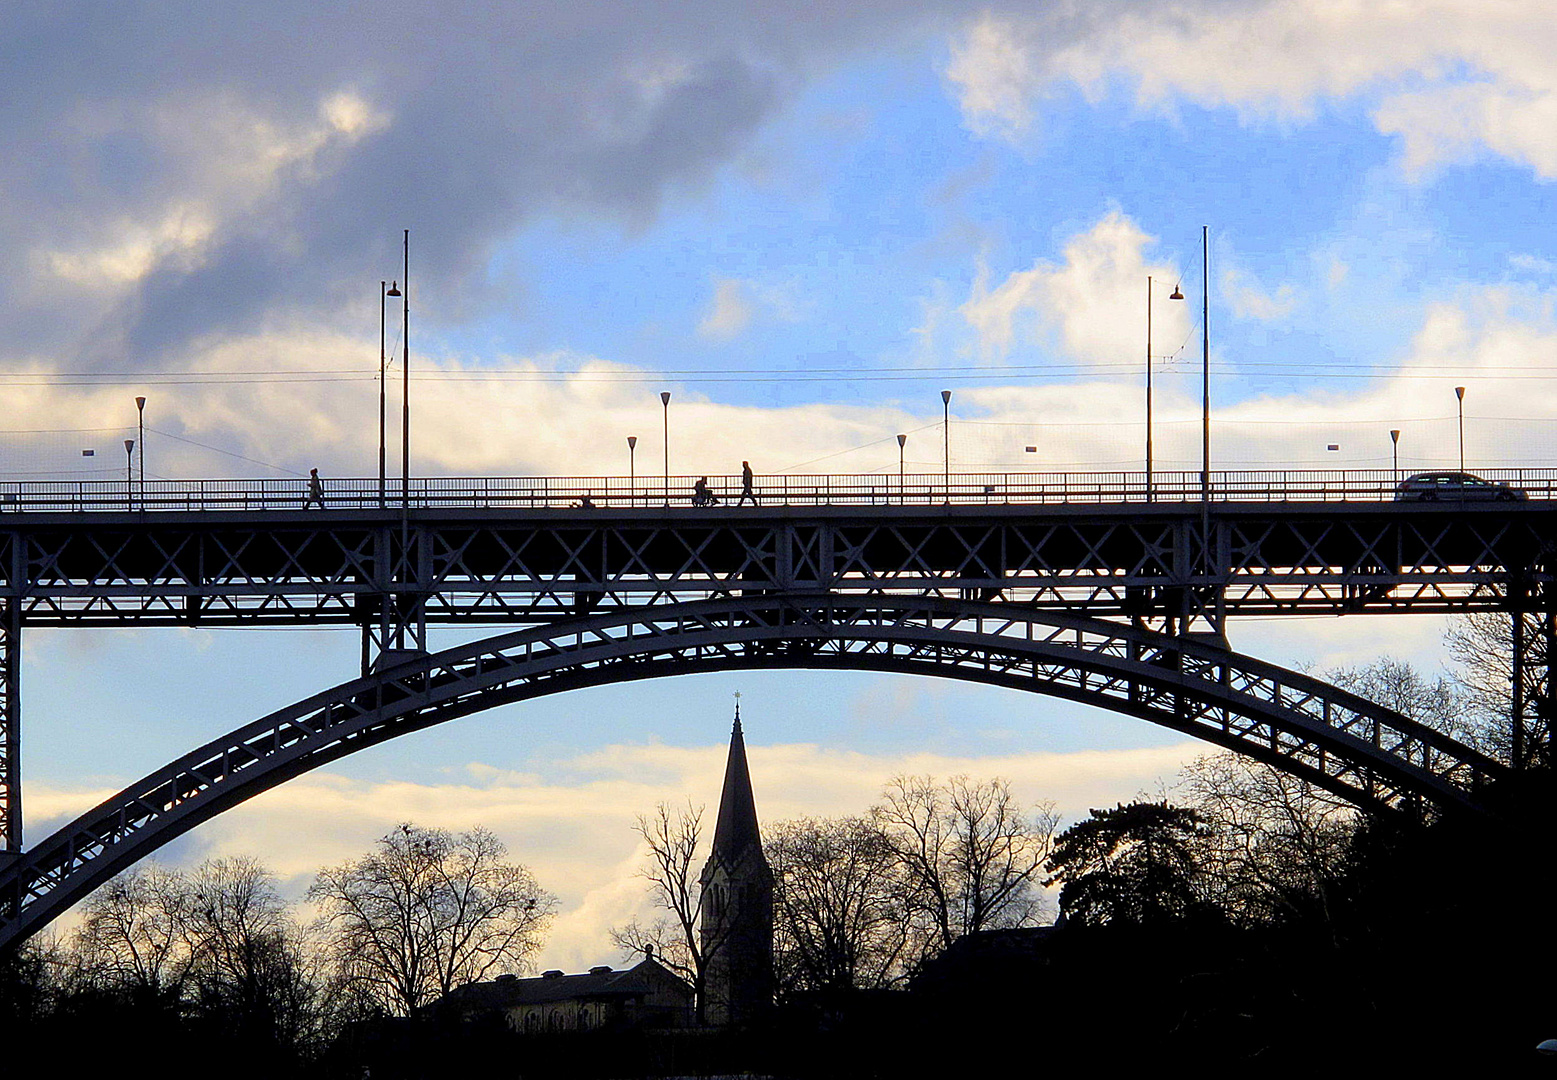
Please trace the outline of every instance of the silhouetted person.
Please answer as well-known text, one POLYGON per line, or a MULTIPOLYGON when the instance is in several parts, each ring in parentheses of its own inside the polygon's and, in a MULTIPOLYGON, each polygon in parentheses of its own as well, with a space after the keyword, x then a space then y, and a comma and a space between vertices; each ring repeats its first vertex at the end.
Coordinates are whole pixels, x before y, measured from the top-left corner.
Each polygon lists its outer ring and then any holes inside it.
POLYGON ((754 476, 748 461, 743 461, 742 476, 742 490, 737 505, 743 505, 749 497, 754 507, 759 504, 753 488, 754 476))
POLYGON ((708 506, 717 505, 719 500, 714 496, 708 486, 707 477, 703 475, 693 485, 692 506, 708 506))
POLYGON ((590 494, 586 492, 582 496, 577 504, 577 508, 586 509, 595 509, 596 505, 593 501, 590 494))
POLYGON ((311 503, 316 503, 319 509, 324 509, 323 492, 323 486, 317 468, 312 468, 310 472, 310 478, 308 484, 308 492, 303 504, 303 509, 308 509, 311 503))

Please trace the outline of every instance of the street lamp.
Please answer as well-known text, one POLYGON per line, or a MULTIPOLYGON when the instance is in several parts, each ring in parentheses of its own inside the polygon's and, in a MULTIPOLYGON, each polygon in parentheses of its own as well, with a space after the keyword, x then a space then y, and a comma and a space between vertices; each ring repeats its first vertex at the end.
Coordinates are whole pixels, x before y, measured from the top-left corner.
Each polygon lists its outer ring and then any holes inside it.
POLYGON ((381 510, 386 504, 387 475, 386 470, 387 415, 386 410, 387 393, 386 378, 387 365, 386 342, 386 311, 387 297, 401 297, 397 282, 386 283, 381 280, 380 343, 379 443, 378 450, 379 478, 379 503, 381 510))
POLYGON ((1400 429, 1391 429, 1389 433, 1392 441, 1392 478, 1394 482, 1398 483, 1399 479, 1398 471, 1398 445, 1401 433, 1400 429))
POLYGON ((896 437, 899 449, 899 455, 900 505, 904 503, 904 448, 906 443, 907 435, 900 432, 896 437))
POLYGON ((403 278, 407 283, 403 290, 402 301, 403 325, 402 329, 403 345, 403 366, 402 453, 403 509, 409 509, 409 450, 410 446, 409 429, 409 228, 404 230, 403 251, 403 278))
POLYGON ((144 429, 144 411, 147 398, 143 396, 137 396, 135 400, 138 411, 138 436, 141 449, 139 464, 139 484, 141 501, 144 508, 145 496, 144 429))
POLYGON ((943 402, 943 490, 945 502, 949 505, 949 402, 952 396, 952 391, 948 389, 942 389, 941 394, 943 402))
MULTIPOLYGON (((1202 482, 1203 526, 1208 526, 1210 439, 1209 372, 1209 278, 1208 227, 1203 225, 1203 363, 1202 368, 1203 412, 1202 421, 1203 449, 1202 482)), ((1204 542, 1209 545, 1209 533, 1204 536, 1204 542)))
MULTIPOLYGON (((1146 484, 1148 501, 1154 501, 1153 409, 1153 365, 1152 325, 1153 279, 1149 274, 1148 281, 1146 374, 1146 396, 1145 400, 1146 416, 1146 484)), ((1177 283, 1169 299, 1176 301, 1183 301, 1184 297, 1177 283)))
POLYGON ((126 457, 127 508, 133 508, 133 451, 135 444, 135 439, 124 439, 124 445, 126 457))
POLYGON ((669 508, 669 489, 668 480, 669 476, 668 461, 668 405, 672 395, 670 391, 662 391, 660 395, 663 411, 664 466, 664 506, 669 508))
POLYGON ((638 441, 636 436, 627 436, 627 444, 629 448, 629 470, 630 474, 629 497, 629 505, 632 505, 635 491, 635 449, 638 441))
POLYGON ((1463 404, 1466 387, 1458 385, 1455 389, 1458 407, 1459 460, 1459 470, 1464 473, 1465 467, 1464 442, 1464 417, 1463 404))

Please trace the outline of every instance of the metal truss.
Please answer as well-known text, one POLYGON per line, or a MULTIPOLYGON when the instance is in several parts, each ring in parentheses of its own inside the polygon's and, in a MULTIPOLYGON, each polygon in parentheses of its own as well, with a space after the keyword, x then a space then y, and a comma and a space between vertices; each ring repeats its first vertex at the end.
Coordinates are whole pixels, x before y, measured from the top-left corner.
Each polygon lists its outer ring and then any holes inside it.
POLYGON ((1364 806, 1475 808, 1482 786, 1502 776, 1506 768, 1435 730, 1318 680, 1192 639, 1154 633, 1119 623, 1026 606, 935 597, 857 598, 824 594, 759 595, 645 606, 524 629, 385 668, 279 710, 179 758, 106 801, 0 869, 0 947, 32 934, 107 878, 199 823, 291 777, 401 734, 496 706, 587 686, 699 672, 773 667, 868 670, 949 677, 1063 697, 1149 720, 1276 765, 1364 806))
POLYGON ((1515 574, 1510 593, 1510 735, 1509 758, 1518 768, 1551 756, 1553 723, 1557 720, 1557 680, 1552 677, 1551 665, 1557 653, 1557 587, 1549 577, 1543 579, 1528 573, 1515 574))
MULTIPOLYGON (((1199 509, 1184 505, 772 508, 727 510, 491 511, 177 513, 13 515, 0 535, 0 592, 18 599, 25 624, 269 625, 307 623, 361 626, 373 648, 421 648, 427 623, 539 622, 595 611, 755 590, 823 589, 849 595, 922 595, 1009 600, 1051 609, 1130 617, 1183 630, 1223 630, 1225 619, 1241 615, 1507 610, 1513 568, 1549 566, 1557 513, 1550 503, 1507 504, 1220 504, 1209 512, 1210 543, 1202 543, 1199 509)), ((1541 598, 1546 575, 1526 584, 1541 598)))
POLYGON ((0 602, 0 866, 14 857, 22 848, 20 723, 21 627, 20 608, 14 601, 4 600, 0 602))

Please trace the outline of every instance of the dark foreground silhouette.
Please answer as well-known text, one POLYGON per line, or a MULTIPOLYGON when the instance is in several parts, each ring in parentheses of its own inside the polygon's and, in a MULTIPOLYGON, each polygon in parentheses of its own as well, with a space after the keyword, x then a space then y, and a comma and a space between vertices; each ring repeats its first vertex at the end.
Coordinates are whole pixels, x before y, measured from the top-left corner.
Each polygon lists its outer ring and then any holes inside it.
POLYGON ((1548 1076, 1554 1063, 1533 1050, 1541 1039, 1557 1036, 1556 951, 1549 925, 1554 898, 1548 853, 1557 825, 1550 772, 1530 770, 1499 796, 1504 822, 1371 820, 1355 832, 1342 871, 1308 895, 1293 897, 1287 915, 1257 927, 1239 926, 1211 905, 1159 917, 972 934, 923 967, 905 990, 789 995, 763 1024, 736 1031, 611 1031, 518 1035, 495 1020, 367 1019, 347 1023, 326 1046, 279 1046, 216 1010, 192 1013, 186 1004, 95 992, 48 994, 23 957, 6 961, 0 986, 0 1034, 12 1048, 31 1046, 61 1056, 74 1074, 166 1075, 171 1060, 217 1062, 223 1076, 293 1076, 382 1080, 467 1075, 498 1078, 748 1075, 786 1077, 898 1077, 964 1075, 1116 1075, 1164 1068, 1259 1068, 1283 1076, 1300 1070, 1346 1076, 1381 1069, 1439 1075, 1463 1068, 1485 1076, 1548 1076))

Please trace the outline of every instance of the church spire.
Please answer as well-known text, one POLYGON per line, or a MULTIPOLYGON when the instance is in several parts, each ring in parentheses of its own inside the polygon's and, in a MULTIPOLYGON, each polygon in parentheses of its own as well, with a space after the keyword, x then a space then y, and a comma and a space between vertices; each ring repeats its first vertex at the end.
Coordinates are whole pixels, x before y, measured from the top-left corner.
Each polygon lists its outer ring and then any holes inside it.
POLYGON ((772 1006, 774 991, 773 956, 773 883, 771 870, 763 854, 743 735, 737 697, 724 782, 710 856, 700 875, 699 932, 704 961, 699 992, 699 1010, 704 1022, 717 1026, 744 1026, 761 1019, 772 1006))
POLYGON ((737 859, 748 846, 760 844, 760 834, 740 718, 739 697, 737 693, 734 719, 721 798, 712 847, 712 856, 729 861, 737 859))

